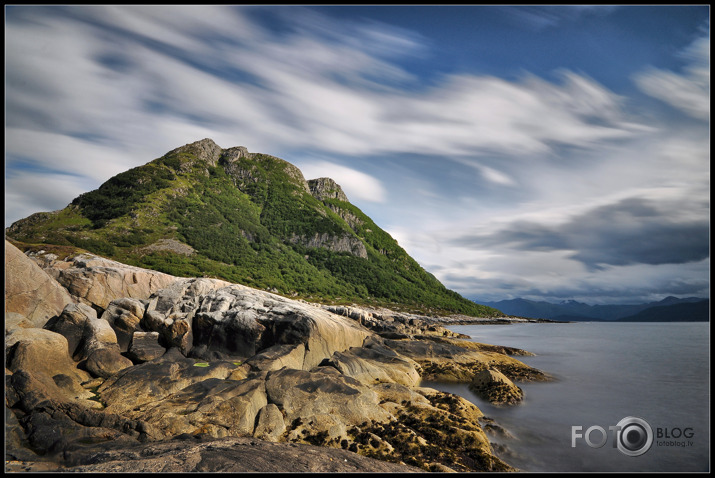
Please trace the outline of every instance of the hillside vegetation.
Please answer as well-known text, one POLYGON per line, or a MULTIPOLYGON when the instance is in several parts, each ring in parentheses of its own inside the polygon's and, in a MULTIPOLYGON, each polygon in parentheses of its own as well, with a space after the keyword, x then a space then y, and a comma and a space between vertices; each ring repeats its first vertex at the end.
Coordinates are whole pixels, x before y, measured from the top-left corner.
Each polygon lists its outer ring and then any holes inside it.
POLYGON ((291 296, 322 302, 372 304, 425 313, 456 313, 485 317, 501 315, 496 309, 475 303, 446 288, 407 254, 394 239, 348 201, 338 185, 327 178, 307 182, 298 168, 283 160, 269 155, 250 153, 243 147, 222 149, 208 138, 176 149, 155 160, 117 175, 95 190, 81 195, 63 210, 50 213, 39 213, 16 222, 5 233, 26 248, 40 245, 73 246, 119 261, 180 276, 213 277, 291 296))

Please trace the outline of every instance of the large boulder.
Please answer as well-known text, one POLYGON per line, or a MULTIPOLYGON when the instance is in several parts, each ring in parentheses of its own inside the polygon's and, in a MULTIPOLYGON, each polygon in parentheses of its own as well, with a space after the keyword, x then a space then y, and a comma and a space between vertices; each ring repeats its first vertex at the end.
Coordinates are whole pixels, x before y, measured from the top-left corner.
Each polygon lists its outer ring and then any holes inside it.
POLYGON ((320 367, 312 371, 283 369, 269 373, 266 379, 266 390, 269 402, 277 405, 285 414, 285 422, 290 430, 287 436, 288 440, 306 440, 310 442, 309 437, 323 437, 338 442, 347 437, 347 431, 350 427, 365 423, 386 422, 392 419, 391 415, 381 407, 378 394, 357 380, 341 374, 331 367, 320 367))
POLYGON ((97 316, 96 311, 88 305, 80 304, 68 304, 61 312, 58 316, 52 318, 45 324, 44 328, 57 333, 65 337, 67 341, 69 354, 76 360, 81 360, 82 350, 84 343, 85 336, 90 334, 89 330, 91 321, 97 321, 97 316))
POLYGON ((278 442, 286 430, 285 422, 281 410, 274 404, 270 403, 263 407, 259 412, 257 418, 256 427, 254 431, 254 436, 260 439, 273 442, 278 442))
POLYGON ((108 348, 100 348, 92 351, 87 357, 86 366, 87 370, 95 376, 103 378, 108 378, 116 374, 125 369, 134 365, 132 361, 119 353, 118 349, 108 348))
POLYGON ((178 279, 173 276, 159 272, 127 265, 91 254, 81 254, 65 261, 54 261, 44 269, 78 301, 102 310, 106 309, 113 300, 123 298, 147 299, 153 293, 168 286, 178 279))
POLYGON ((140 363, 142 363, 157 359, 165 354, 166 350, 159 342, 159 332, 134 332, 128 352, 128 357, 134 361, 140 363))
POLYGON ((27 439, 32 448, 42 454, 50 455, 61 452, 65 454, 70 451, 85 448, 88 444, 109 443, 120 446, 124 444, 140 442, 159 438, 145 422, 133 420, 96 410, 80 400, 68 400, 40 379, 41 375, 35 375, 21 369, 11 376, 9 385, 13 392, 20 400, 14 405, 24 412, 21 422, 27 435, 27 439))
POLYGON ((60 374, 68 376, 81 382, 87 381, 90 377, 87 373, 76 368, 75 362, 69 356, 67 339, 60 334, 48 330, 35 328, 18 329, 5 338, 6 362, 6 367, 13 372, 24 370, 34 374, 40 374, 50 377, 60 374))
POLYGON ((24 387, 23 391, 28 410, 40 403, 47 397, 53 397, 59 400, 81 403, 91 408, 97 406, 98 402, 87 401, 93 399, 95 395, 81 386, 92 377, 85 371, 77 369, 75 363, 68 354, 67 340, 61 335, 47 330, 36 328, 19 328, 7 336, 5 341, 6 359, 6 370, 13 374, 24 374, 32 379, 28 383, 33 386, 24 387))
POLYGON ((523 398, 523 391, 501 372, 493 369, 484 369, 476 373, 470 385, 471 389, 484 398, 495 404, 510 404, 520 402, 523 398))
POLYGON ((117 341, 122 352, 128 352, 135 332, 142 330, 140 324, 144 315, 146 304, 140 300, 128 298, 120 298, 112 301, 102 315, 101 318, 107 321, 116 333, 117 341))
MULTIPOLYGON (((199 362, 182 356, 176 349, 172 349, 157 360, 133 366, 123 370, 109 378, 99 387, 98 392, 106 406, 107 410, 113 413, 134 413, 133 409, 159 401, 169 396, 177 393, 189 386, 211 378, 225 379, 230 377, 233 372, 240 368, 239 364, 231 362, 199 362)), ((133 418, 141 415, 132 415, 133 418)))
POLYGON ((322 365, 329 365, 334 367, 343 374, 354 378, 366 384, 372 384, 382 382, 392 382, 410 386, 417 386, 421 380, 418 370, 419 366, 415 361, 401 356, 387 347, 375 344, 369 347, 355 347, 345 351, 336 351, 329 360, 325 361, 322 365))
POLYGON ((228 285, 224 282, 206 279, 188 279, 174 282, 170 287, 157 291, 150 299, 140 325, 144 329, 158 332, 166 346, 179 348, 184 354, 209 360, 221 359, 246 360, 274 346, 303 346, 304 357, 292 357, 291 362, 302 362, 301 368, 308 370, 318 365, 335 352, 361 346, 365 338, 373 334, 369 331, 350 319, 336 315, 316 306, 236 284, 228 285))
POLYGON ((253 434, 258 413, 267 404, 267 400, 264 381, 260 379, 251 379, 238 381, 210 378, 193 384, 184 388, 180 391, 161 400, 139 408, 134 411, 167 437, 185 434, 202 434, 218 438, 229 436, 242 436, 253 434))
POLYGON ((98 377, 107 378, 123 369, 134 365, 129 359, 121 355, 116 334, 107 320, 97 318, 95 310, 91 307, 81 304, 68 304, 60 315, 48 321, 45 327, 64 336, 67 340, 68 351, 74 360, 81 361, 86 359, 86 369, 98 377))
POLYGON ((5 314, 16 313, 26 318, 29 323, 36 327, 42 327, 50 318, 59 314, 66 305, 73 302, 73 298, 62 286, 43 270, 35 262, 6 240, 5 245, 5 314))

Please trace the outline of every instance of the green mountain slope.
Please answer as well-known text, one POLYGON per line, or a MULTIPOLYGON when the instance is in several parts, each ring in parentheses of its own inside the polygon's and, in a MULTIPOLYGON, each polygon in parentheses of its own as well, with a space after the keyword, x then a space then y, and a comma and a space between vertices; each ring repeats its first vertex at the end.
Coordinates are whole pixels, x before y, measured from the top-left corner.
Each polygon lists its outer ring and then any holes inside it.
POLYGON ((15 223, 5 231, 8 237, 27 244, 49 244, 78 247, 116 260, 181 276, 207 276, 316 301, 368 303, 424 312, 450 312, 476 316, 500 316, 496 309, 474 303, 449 290, 421 267, 384 231, 350 202, 336 183, 328 178, 306 181, 298 168, 283 160, 269 155, 250 153, 243 147, 222 149, 209 138, 178 148, 155 160, 117 175, 93 191, 81 195, 63 210, 36 214, 15 223))

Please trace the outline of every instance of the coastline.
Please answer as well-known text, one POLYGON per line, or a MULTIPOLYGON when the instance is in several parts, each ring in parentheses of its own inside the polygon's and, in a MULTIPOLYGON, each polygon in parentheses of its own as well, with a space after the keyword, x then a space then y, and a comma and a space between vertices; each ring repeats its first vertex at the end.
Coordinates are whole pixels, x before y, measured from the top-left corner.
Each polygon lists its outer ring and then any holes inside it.
POLYGON ((549 319, 537 319, 522 317, 508 316, 493 318, 477 318, 459 315, 455 315, 453 316, 441 317, 434 320, 442 326, 459 325, 499 325, 512 324, 535 323, 572 323, 572 321, 561 321, 549 319))
MULTIPOLYGON (((19 309, 10 313, 6 322, 6 413, 10 416, 5 468, 31 471, 50 466, 48 461, 67 469, 106 471, 101 464, 119 451, 164 444, 200 456, 212 448, 195 447, 211 440, 252 439, 259 446, 320 446, 329 460, 335 450, 423 471, 516 471, 494 454, 481 409, 461 397, 420 386, 421 380, 463 382, 492 403, 510 406, 524 399, 518 382, 550 379, 547 375, 516 358, 530 355, 526 350, 471 342, 448 330, 441 322, 453 325, 468 319, 423 317, 382 309, 317 305, 214 279, 178 278, 89 255, 63 260, 51 255, 29 257, 20 253, 13 255, 11 278, 35 277, 30 286, 41 280, 72 296, 60 295, 51 317, 32 319, 19 309)), ((154 470, 171 465, 171 453, 154 461, 140 453, 123 455, 126 463, 113 465, 112 470, 154 470)), ((469 319, 473 323, 522 323, 524 318, 469 319)), ((40 303, 50 309, 46 290, 30 302, 35 311, 40 303)), ((269 463, 264 471, 283 471, 285 464, 269 463)), ((195 461, 189 461, 183 471, 192 471, 195 461)), ((365 461, 364 471, 377 469, 365 461)))
POLYGON ((529 472, 692 472, 707 471, 709 466, 709 433, 708 380, 710 369, 708 324, 699 322, 680 323, 670 322, 632 323, 581 322, 567 326, 478 327, 460 326, 451 329, 457 333, 469 334, 477 340, 493 343, 505 343, 531 351, 536 355, 524 358, 526 363, 552 374, 556 380, 548 384, 528 383, 523 385, 526 396, 523 405, 515 408, 494 407, 475 396, 467 387, 457 385, 443 388, 471 400, 515 438, 499 440, 507 446, 502 458, 514 466, 529 472), (641 417, 649 423, 655 435, 658 430, 692 427, 691 446, 667 446, 654 437, 652 448, 639 457, 627 456, 616 448, 593 449, 581 439, 572 447, 571 427, 577 424, 586 428, 596 425, 606 428, 629 416, 641 417), (687 363, 687 371, 681 367, 687 363))

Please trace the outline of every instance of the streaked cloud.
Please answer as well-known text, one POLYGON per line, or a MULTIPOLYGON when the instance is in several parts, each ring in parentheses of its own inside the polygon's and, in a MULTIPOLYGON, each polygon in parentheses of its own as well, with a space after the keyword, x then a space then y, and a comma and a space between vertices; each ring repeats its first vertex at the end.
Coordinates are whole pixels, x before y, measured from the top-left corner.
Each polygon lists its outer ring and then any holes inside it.
POLYGON ((519 251, 565 251, 569 253, 569 257, 584 264, 590 268, 599 268, 609 265, 649 264, 653 265, 697 262, 709 257, 709 219, 678 221, 672 211, 664 211, 655 203, 637 198, 631 198, 609 205, 596 208, 556 226, 524 221, 515 222, 502 230, 484 234, 459 236, 450 241, 453 245, 481 249, 509 249, 519 251))
POLYGON ((635 79, 638 86, 646 93, 698 119, 708 120, 710 113, 710 37, 702 37, 695 41, 682 55, 687 64, 682 73, 653 68, 639 75, 635 79))
POLYGON ((508 7, 504 8, 505 13, 521 26, 539 31, 556 27, 566 22, 572 22, 588 15, 606 15, 619 7, 612 5, 558 5, 554 6, 530 6, 508 7))

